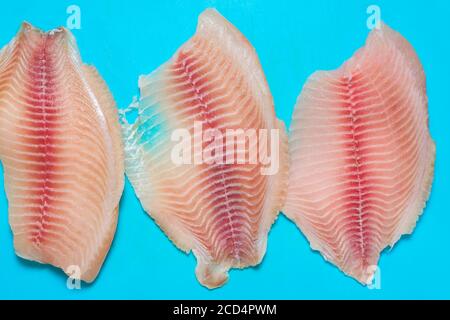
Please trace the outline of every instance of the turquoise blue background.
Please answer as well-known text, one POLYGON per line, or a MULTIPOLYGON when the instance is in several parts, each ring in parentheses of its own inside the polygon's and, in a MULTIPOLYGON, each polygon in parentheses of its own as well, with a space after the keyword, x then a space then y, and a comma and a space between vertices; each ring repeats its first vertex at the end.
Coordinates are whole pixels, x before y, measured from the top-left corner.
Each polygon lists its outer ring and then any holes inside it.
POLYGON ((288 126, 296 99, 307 77, 316 70, 336 68, 363 44, 368 33, 366 8, 372 3, 380 6, 383 20, 406 37, 417 50, 427 75, 431 132, 437 144, 437 157, 434 183, 430 201, 412 236, 404 237, 393 250, 386 250, 380 260, 381 290, 369 290, 344 275, 315 252, 311 251, 307 242, 294 224, 281 215, 270 232, 267 253, 262 264, 256 268, 231 271, 228 284, 211 292, 198 284, 194 274, 195 258, 178 251, 142 209, 127 180, 123 196, 117 233, 111 250, 97 280, 91 285, 83 284, 81 290, 70 291, 66 287, 66 278, 62 272, 54 268, 22 260, 14 255, 11 232, 7 220, 7 203, 4 192, 0 185, 0 298, 87 298, 213 299, 220 298, 250 299, 347 298, 363 299, 422 298, 450 298, 450 214, 449 210, 450 172, 449 94, 450 90, 449 28, 450 1, 443 0, 411 1, 281 1, 232 0, 224 1, 87 1, 5 1, 0 12, 0 47, 10 41, 22 21, 26 20, 41 28, 50 29, 66 23, 66 8, 72 3, 81 7, 83 29, 74 31, 84 61, 95 65, 108 83, 119 105, 125 108, 137 92, 137 79, 140 74, 147 74, 171 57, 175 50, 194 33, 199 13, 207 7, 215 7, 243 32, 257 50, 275 100, 277 114, 288 126))

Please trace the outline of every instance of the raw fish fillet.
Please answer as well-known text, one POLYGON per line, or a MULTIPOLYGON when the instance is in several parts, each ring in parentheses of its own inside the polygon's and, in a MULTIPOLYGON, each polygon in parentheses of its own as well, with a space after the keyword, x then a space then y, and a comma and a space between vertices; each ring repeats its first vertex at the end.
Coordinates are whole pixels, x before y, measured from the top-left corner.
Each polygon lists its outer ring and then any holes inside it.
MULTIPOLYGON (((125 123, 123 127, 126 158, 126 172, 144 208, 155 220, 177 247, 186 252, 192 251, 197 259, 196 275, 199 281, 208 288, 219 287, 227 281, 229 268, 242 268, 259 264, 265 254, 267 234, 283 203, 287 185, 287 138, 283 124, 276 119, 271 95, 255 51, 242 34, 215 10, 209 9, 200 15, 196 34, 176 52, 170 60, 148 76, 143 76, 139 79, 140 99, 137 103, 138 117, 134 123, 125 123), (262 174, 260 169, 269 167, 260 162, 254 163, 237 163, 237 150, 234 163, 211 161, 195 162, 195 157, 205 155, 205 150, 211 150, 212 140, 202 141, 200 150, 192 145, 191 162, 178 163, 173 161, 172 152, 179 142, 172 139, 178 128, 187 131, 193 139, 217 130, 225 136, 226 129, 240 129, 272 129, 279 133, 279 145, 276 154, 266 154, 274 158, 279 157, 279 166, 274 174, 262 174), (202 126, 204 134, 195 133, 196 122, 202 126)), ((239 149, 235 140, 222 148, 223 156, 233 154, 230 148, 235 148, 248 159, 250 147, 239 149)), ((270 145, 277 140, 268 133, 269 139, 263 140, 270 145)), ((219 152, 211 160, 222 159, 219 152)), ((247 139, 248 146, 254 140, 247 139)))
POLYGON ((328 72, 322 71, 314 73, 306 83, 296 105, 291 125, 289 143, 291 161, 287 199, 283 212, 296 223, 306 236, 314 250, 319 250, 325 259, 336 265, 346 274, 365 284, 371 283, 382 250, 388 246, 392 246, 404 235, 412 232, 428 198, 432 183, 435 154, 435 146, 429 134, 427 102, 424 72, 418 58, 410 44, 402 36, 383 24, 379 30, 375 29, 370 33, 365 46, 337 70, 328 72))
POLYGON ((16 37, 0 52, 0 158, 4 166, 5 187, 9 205, 9 219, 13 234, 16 253, 23 258, 57 266, 73 276, 89 282, 95 279, 110 247, 116 228, 119 200, 122 193, 124 181, 123 156, 120 127, 114 101, 106 85, 95 69, 82 63, 74 38, 68 30, 61 28, 45 33, 24 22, 16 37))

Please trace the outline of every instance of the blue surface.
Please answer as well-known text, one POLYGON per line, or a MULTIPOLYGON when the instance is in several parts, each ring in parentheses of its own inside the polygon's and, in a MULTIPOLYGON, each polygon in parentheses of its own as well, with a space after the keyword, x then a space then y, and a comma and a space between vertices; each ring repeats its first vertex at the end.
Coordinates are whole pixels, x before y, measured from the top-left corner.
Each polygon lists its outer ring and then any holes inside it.
POLYGON ((366 25, 366 8, 371 4, 380 5, 383 20, 406 37, 417 50, 426 71, 428 86, 431 133, 437 144, 437 156, 435 178, 430 201, 413 235, 402 239, 393 250, 384 252, 380 260, 381 276, 381 290, 369 290, 346 276, 316 253, 311 251, 306 240, 293 223, 281 215, 269 235, 267 255, 260 267, 230 272, 230 281, 223 288, 210 291, 199 285, 194 274, 196 259, 177 250, 150 218, 143 211, 128 182, 122 199, 118 229, 112 248, 97 280, 91 285, 83 284, 81 290, 70 291, 66 287, 66 278, 60 270, 19 259, 13 252, 11 232, 7 220, 7 201, 2 187, 0 197, 0 298, 188 298, 193 299, 240 298, 354 298, 358 299, 407 298, 450 298, 450 278, 447 273, 450 269, 450 216, 448 207, 450 184, 450 135, 448 127, 450 108, 448 94, 450 89, 449 32, 448 16, 450 9, 450 1, 318 1, 262 1, 258 0, 200 1, 75 1, 18 1, 3 2, 0 17, 0 46, 10 41, 24 19, 46 30, 66 23, 66 7, 73 3, 81 7, 83 29, 74 31, 84 61, 95 65, 108 83, 119 105, 125 107, 137 93, 138 75, 149 73, 165 61, 194 33, 198 14, 207 7, 215 7, 244 33, 257 50, 275 100, 277 114, 288 125, 296 98, 308 75, 318 69, 335 69, 364 43, 368 31, 366 25))

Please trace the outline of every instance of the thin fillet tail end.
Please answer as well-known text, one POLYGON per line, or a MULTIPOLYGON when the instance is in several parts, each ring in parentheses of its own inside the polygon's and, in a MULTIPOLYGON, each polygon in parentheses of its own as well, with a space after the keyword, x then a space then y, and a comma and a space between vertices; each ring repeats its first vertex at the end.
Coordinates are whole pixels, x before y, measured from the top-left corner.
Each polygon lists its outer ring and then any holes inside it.
POLYGON ((229 277, 228 272, 229 268, 223 266, 219 264, 211 264, 203 262, 199 260, 195 271, 197 279, 201 284, 209 289, 213 289, 218 288, 222 286, 227 282, 229 277))

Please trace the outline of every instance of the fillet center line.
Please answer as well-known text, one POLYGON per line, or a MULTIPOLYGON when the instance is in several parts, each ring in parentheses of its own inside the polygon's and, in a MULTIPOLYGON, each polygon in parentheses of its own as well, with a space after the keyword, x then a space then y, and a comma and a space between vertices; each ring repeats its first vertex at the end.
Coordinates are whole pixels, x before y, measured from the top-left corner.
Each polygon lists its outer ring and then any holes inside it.
POLYGON ((358 197, 358 223, 360 243, 360 247, 363 263, 364 265, 366 262, 365 241, 363 221, 363 214, 364 216, 362 205, 363 198, 362 191, 362 183, 360 167, 360 154, 359 143, 355 133, 356 129, 356 111, 355 109, 356 105, 354 99, 354 90, 352 80, 352 75, 348 75, 350 76, 345 77, 347 88, 347 101, 348 99, 347 107, 349 112, 351 125, 351 131, 353 148, 353 152, 354 166, 356 173, 358 197))
MULTIPOLYGON (((235 240, 237 239, 235 228, 233 227, 232 216, 236 214, 234 208, 231 207, 229 201, 230 201, 228 191, 225 180, 225 166, 222 164, 217 164, 211 169, 217 169, 220 173, 220 183, 222 187, 221 190, 222 190, 225 201, 227 221, 231 234, 231 238, 233 249, 233 255, 239 265, 241 263, 240 252, 240 241, 235 240)), ((196 84, 193 78, 193 72, 189 68, 186 63, 186 58, 184 58, 182 62, 183 71, 184 71, 188 78, 188 81, 195 93, 195 97, 199 104, 202 111, 201 115, 204 121, 209 129, 213 129, 215 128, 210 120, 212 118, 207 101, 205 101, 204 96, 200 89, 196 84)))
POLYGON ((42 187, 43 193, 41 196, 41 203, 40 205, 41 213, 39 221, 39 228, 36 235, 34 237, 34 241, 37 246, 39 246, 43 237, 47 215, 47 210, 49 197, 47 193, 49 189, 48 182, 48 169, 50 164, 48 159, 49 149, 49 128, 47 124, 48 119, 46 109, 47 88, 49 80, 47 74, 48 64, 49 62, 47 58, 48 53, 47 50, 47 37, 44 35, 42 47, 38 55, 38 59, 37 63, 39 67, 39 74, 37 79, 40 84, 39 88, 40 92, 39 104, 38 106, 42 115, 43 129, 43 140, 44 174, 42 187))

